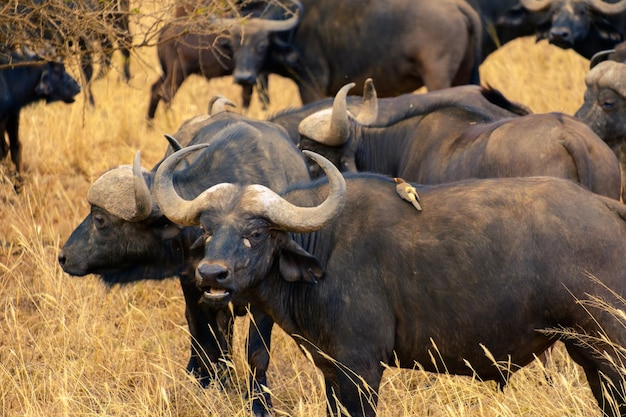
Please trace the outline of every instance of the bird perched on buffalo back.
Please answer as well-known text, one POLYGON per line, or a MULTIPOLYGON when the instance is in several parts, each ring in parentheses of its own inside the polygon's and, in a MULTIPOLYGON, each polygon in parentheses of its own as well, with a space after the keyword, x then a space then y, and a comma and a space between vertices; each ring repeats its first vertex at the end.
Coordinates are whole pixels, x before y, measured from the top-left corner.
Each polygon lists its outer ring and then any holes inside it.
POLYGON ((412 203, 415 208, 419 211, 422 211, 422 208, 419 202, 420 198, 415 188, 411 184, 407 183, 404 179, 400 178, 393 178, 396 184, 396 191, 401 198, 412 203))

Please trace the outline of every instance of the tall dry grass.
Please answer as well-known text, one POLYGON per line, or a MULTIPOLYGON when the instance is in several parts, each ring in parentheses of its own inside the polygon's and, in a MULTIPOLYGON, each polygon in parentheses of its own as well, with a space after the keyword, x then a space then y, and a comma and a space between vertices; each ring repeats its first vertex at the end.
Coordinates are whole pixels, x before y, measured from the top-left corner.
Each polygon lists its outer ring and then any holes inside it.
MULTIPOLYGON (((184 369, 188 358, 189 336, 184 317, 184 303, 177 281, 147 282, 107 290, 96 277, 72 278, 63 273, 57 262, 58 250, 89 210, 85 197, 89 184, 109 167, 130 162, 136 150, 141 149, 143 166, 151 168, 167 149, 162 133, 172 133, 185 119, 205 111, 212 94, 223 94, 239 103, 240 91, 228 77, 208 83, 198 76, 188 79, 176 96, 169 111, 159 110, 152 130, 145 123, 150 84, 159 76, 154 49, 143 49, 133 58, 131 83, 124 84, 115 70, 94 84, 96 108, 85 107, 82 96, 75 104, 34 105, 23 112, 21 133, 24 150, 25 182, 22 194, 16 195, 5 176, 0 183, 0 415, 7 417, 28 416, 248 416, 245 397, 247 373, 243 340, 248 320, 239 320, 236 329, 236 348, 231 369, 235 384, 200 389, 184 369)), ((427 374, 421 371, 387 370, 380 390, 379 415, 384 416, 599 416, 599 412, 581 370, 571 362, 562 348, 557 348, 548 367, 536 363, 516 373, 503 393, 492 383, 483 383, 474 378, 427 374)), ((559 111, 572 114, 582 102, 587 61, 570 52, 524 39, 511 43, 490 57, 481 69, 483 81, 502 90, 508 97, 530 107, 536 112, 559 111)), ((282 331, 275 330, 269 378, 276 415, 300 416, 323 415, 325 406, 320 374, 282 331)), ((248 114, 261 118, 280 109, 300 104, 294 84, 274 76, 270 82, 271 108, 265 113, 255 100, 248 114)), ((6 162, 0 172, 9 172, 6 162)))

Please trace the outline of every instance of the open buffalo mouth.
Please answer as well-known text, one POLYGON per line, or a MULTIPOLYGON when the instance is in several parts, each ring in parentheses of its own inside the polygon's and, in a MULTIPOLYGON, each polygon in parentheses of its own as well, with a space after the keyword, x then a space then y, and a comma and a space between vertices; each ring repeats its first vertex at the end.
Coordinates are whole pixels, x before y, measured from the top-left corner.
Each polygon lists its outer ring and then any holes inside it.
POLYGON ((203 287, 203 297, 210 300, 219 301, 224 300, 230 298, 231 294, 229 290, 223 288, 207 287, 203 287))

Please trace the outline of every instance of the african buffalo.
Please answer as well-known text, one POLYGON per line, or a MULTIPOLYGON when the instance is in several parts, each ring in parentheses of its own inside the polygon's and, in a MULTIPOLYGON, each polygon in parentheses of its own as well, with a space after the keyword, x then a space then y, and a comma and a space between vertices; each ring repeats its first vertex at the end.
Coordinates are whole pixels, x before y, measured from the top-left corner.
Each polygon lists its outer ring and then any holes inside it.
MULTIPOLYGON (((174 20, 165 24, 159 34, 157 49, 158 58, 163 74, 151 87, 151 94, 147 117, 149 121, 154 118, 158 104, 162 100, 169 104, 186 78, 193 74, 203 75, 207 80, 219 77, 231 75, 234 67, 231 44, 228 36, 219 32, 208 33, 206 28, 197 28, 196 32, 188 23, 188 16, 179 16, 174 20)), ((260 74, 258 86, 259 98, 264 108, 269 104, 268 89, 268 74, 260 74)), ((243 86, 242 97, 243 108, 249 108, 253 89, 252 85, 243 86)))
POLYGON ((422 108, 416 106, 414 111, 406 111, 404 104, 394 118, 367 125, 359 124, 357 119, 351 118, 346 110, 345 99, 349 84, 337 94, 332 112, 321 111, 305 118, 299 125, 301 137, 299 147, 323 154, 344 171, 371 171, 425 184, 435 184, 473 178, 549 175, 579 182, 592 191, 616 199, 620 198, 620 178, 619 163, 611 150, 589 127, 570 116, 558 113, 536 114, 503 119, 478 106, 451 104, 441 101, 422 108))
MULTIPOLYGON (((537 41, 547 39, 552 44, 565 49, 572 49, 585 58, 589 59, 598 51, 609 49, 624 39, 624 32, 626 28, 626 0, 620 0, 612 3, 602 0, 519 0, 527 14, 526 20, 535 21, 537 41)), ((514 20, 520 19, 518 15, 512 15, 509 23, 514 24, 514 20)), ((503 20, 507 20, 506 16, 503 20)))
POLYGON ((260 185, 217 184, 190 201, 179 196, 172 183, 172 172, 180 159, 195 149, 189 147, 170 156, 157 170, 153 192, 165 215, 178 224, 201 225, 204 231, 204 257, 196 268, 196 283, 203 292, 224 301, 247 301, 264 311, 311 355, 324 376, 329 415, 374 416, 384 364, 412 368, 418 364, 428 371, 473 376, 506 384, 510 374, 560 339, 574 361, 583 368, 596 400, 606 416, 626 416, 626 395, 621 367, 626 337, 622 312, 626 288, 626 207, 619 202, 593 193, 571 181, 550 177, 479 179, 433 186, 418 186, 423 211, 419 212, 396 194, 396 184, 388 178, 365 173, 345 180, 329 161, 309 152, 329 176, 329 182, 298 187, 281 196, 260 185), (495 364, 510 363, 506 371, 495 364))
POLYGON ((90 86, 94 73, 94 56, 101 57, 101 65, 98 77, 102 76, 110 66, 111 56, 116 47, 124 55, 123 76, 127 82, 130 78, 130 49, 132 45, 129 16, 130 8, 129 0, 33 0, 28 2, 18 1, 10 1, 2 11, 2 22, 0 22, 0 42, 13 47, 28 46, 35 50, 46 50, 50 57, 63 56, 66 60, 76 55, 85 85, 84 91, 89 102, 93 105, 94 101, 90 86))
POLYGON ((44 100, 48 103, 59 101, 70 103, 74 102, 74 98, 80 91, 80 86, 65 70, 63 62, 47 62, 38 56, 30 54, 20 54, 15 52, 0 56, 0 159, 6 157, 10 148, 11 158, 18 176, 22 169, 21 147, 19 137, 19 126, 20 112, 22 108, 37 101, 44 100), (8 145, 4 137, 8 136, 8 145))
MULTIPOLYGON (((142 176, 138 161, 134 170, 127 166, 116 168, 104 174, 91 185, 87 197, 91 205, 91 212, 73 232, 59 254, 59 262, 66 273, 78 276, 97 273, 107 285, 124 284, 147 279, 159 280, 175 276, 179 276, 186 303, 186 316, 191 336, 191 357, 187 370, 196 374, 202 384, 209 383, 223 365, 218 362, 218 358, 228 358, 232 324, 232 316, 227 304, 203 294, 193 283, 195 264, 202 256, 202 231, 197 227, 182 227, 170 221, 165 217, 151 194, 153 179, 158 164, 149 172, 144 170, 142 176)), ((188 198, 193 198, 206 188, 221 182, 262 183, 275 190, 281 190, 295 183, 309 180, 307 166, 301 154, 287 137, 283 129, 270 123, 257 121, 229 112, 223 112, 212 116, 212 122, 198 130, 190 144, 210 143, 211 147, 174 174, 177 190, 188 198)), ((273 322, 264 314, 256 313, 252 309, 258 332, 251 327, 248 352, 252 371, 250 392, 256 393, 252 408, 256 416, 265 416, 271 404, 269 394, 261 389, 261 385, 266 385, 266 373, 270 354, 265 350, 269 344, 273 322)), ((234 305, 235 315, 244 314, 246 303, 234 305)))
MULTIPOLYGON (((349 80, 362 85, 366 78, 372 77, 377 83, 380 96, 392 96, 413 91, 423 86, 433 90, 461 84, 478 83, 478 66, 480 62, 481 22, 475 10, 462 0, 418 1, 396 0, 383 2, 376 0, 346 0, 339 2, 328 0, 290 0, 297 8, 285 19, 215 19, 216 23, 230 30, 235 60, 234 79, 243 86, 255 84, 259 73, 267 71, 291 78, 298 86, 302 102, 307 103, 333 95, 349 80)), ((281 13, 284 9, 274 5, 281 13)))
MULTIPOLYGON (((464 85, 438 90, 424 94, 404 94, 396 97, 378 99, 372 80, 367 79, 363 89, 363 97, 351 96, 346 97, 348 111, 352 114, 359 123, 369 125, 384 126, 402 118, 427 112, 434 107, 446 107, 475 108, 485 113, 485 117, 496 119, 515 117, 533 113, 530 109, 521 104, 511 102, 496 89, 474 85, 464 85)), ((283 126, 296 144, 300 143, 299 123, 308 116, 323 110, 327 111, 333 107, 334 98, 324 98, 297 108, 285 109, 271 116, 268 120, 283 126)))
POLYGON ((576 112, 574 116, 586 124, 611 147, 619 159, 621 167, 622 179, 622 199, 626 202, 626 150, 624 146, 626 142, 626 85, 626 63, 609 60, 597 64, 585 77, 586 89, 584 96, 584 102, 576 112))

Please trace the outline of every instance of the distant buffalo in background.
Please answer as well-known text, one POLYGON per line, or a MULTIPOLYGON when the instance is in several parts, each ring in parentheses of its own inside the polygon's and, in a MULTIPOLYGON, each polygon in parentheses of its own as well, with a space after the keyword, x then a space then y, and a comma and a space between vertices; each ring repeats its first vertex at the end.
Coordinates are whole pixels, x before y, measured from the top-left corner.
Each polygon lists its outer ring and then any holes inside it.
POLYGON ((18 178, 22 168, 21 147, 19 137, 19 124, 20 112, 22 108, 37 101, 44 100, 48 103, 59 101, 70 103, 74 102, 74 98, 81 90, 76 80, 66 72, 64 64, 60 62, 47 62, 35 55, 14 53, 5 54, 0 56, 0 159, 6 158, 9 148, 18 178), (5 139, 6 135, 8 143, 5 139))
MULTIPOLYGON (((626 27, 626 0, 621 0, 612 3, 601 0, 520 0, 526 14, 525 19, 531 21, 535 25, 537 41, 546 39, 552 44, 565 49, 572 49, 585 58, 590 59, 596 52, 612 48, 623 40, 626 27)), ((508 24, 514 24, 520 17, 519 13, 507 16, 503 21, 508 24)))

